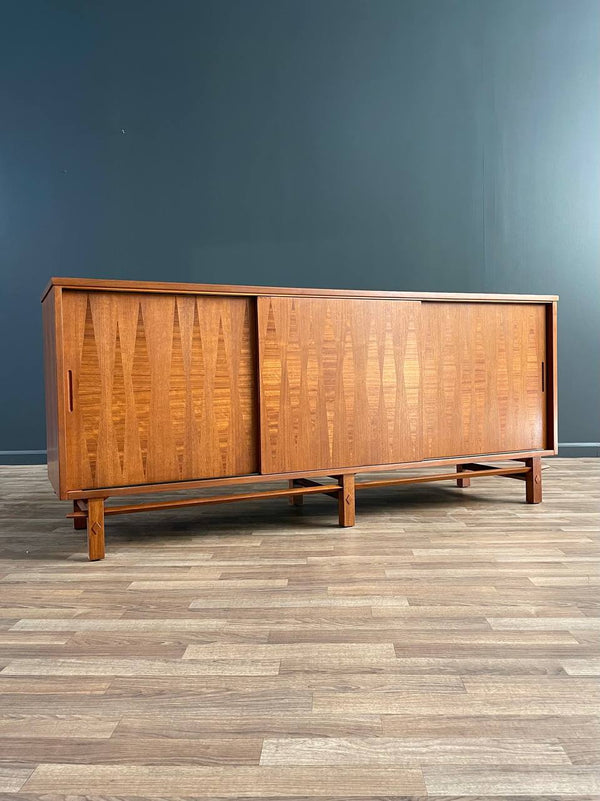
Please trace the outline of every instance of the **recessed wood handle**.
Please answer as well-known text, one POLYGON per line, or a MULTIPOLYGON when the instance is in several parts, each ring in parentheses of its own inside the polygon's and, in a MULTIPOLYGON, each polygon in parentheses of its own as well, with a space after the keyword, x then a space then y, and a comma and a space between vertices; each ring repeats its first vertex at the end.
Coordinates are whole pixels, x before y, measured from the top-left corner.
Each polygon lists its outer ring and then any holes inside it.
POLYGON ((542 388, 542 392, 546 391, 545 390, 545 364, 542 360, 541 367, 541 374, 542 388))
POLYGON ((67 384, 68 404, 68 408, 71 413, 73 410, 73 381, 72 370, 67 370, 67 384))

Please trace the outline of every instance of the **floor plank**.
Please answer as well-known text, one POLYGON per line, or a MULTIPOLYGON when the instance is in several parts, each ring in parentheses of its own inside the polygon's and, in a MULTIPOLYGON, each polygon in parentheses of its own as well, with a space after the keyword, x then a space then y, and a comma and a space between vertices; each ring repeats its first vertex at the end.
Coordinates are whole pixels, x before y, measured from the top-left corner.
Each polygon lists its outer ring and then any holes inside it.
POLYGON ((260 761, 261 765, 318 766, 332 765, 363 766, 422 766, 434 764, 467 765, 528 765, 532 764, 571 765, 570 761, 562 745, 557 741, 528 741, 523 738, 487 738, 483 737, 443 738, 389 737, 371 738, 321 738, 265 739, 260 761))
POLYGON ((534 796, 545 793, 573 795, 596 794, 600 792, 600 775, 596 767, 556 767, 548 765, 527 770, 519 769, 451 768, 447 766, 440 768, 424 768, 426 786, 428 794, 445 794, 505 796, 526 794, 534 796))
POLYGON ((94 716, 85 716, 74 714, 41 714, 0 714, 0 738, 10 737, 15 738, 43 737, 56 738, 79 738, 85 736, 89 738, 109 738, 121 718, 94 716))
POLYGON ((202 798, 237 796, 253 797, 274 795, 297 796, 299 790, 307 797, 325 797, 335 794, 353 797, 371 794, 418 795, 425 793, 421 769, 333 768, 228 767, 156 766, 136 766, 42 764, 38 767, 24 785, 23 791, 64 792, 76 794, 105 792, 108 787, 111 793, 138 795, 177 793, 202 798))
POLYGON ((84 535, 63 518, 69 507, 54 498, 43 467, 0 467, 0 801, 143 800, 173 798, 229 799, 361 801, 494 801, 596 801, 600 796, 600 460, 550 459, 544 472, 544 503, 526 506, 522 482, 481 477, 468 490, 441 484, 379 489, 359 494, 356 528, 338 529, 332 499, 312 497, 299 509, 279 500, 109 518, 106 559, 88 563, 84 535))

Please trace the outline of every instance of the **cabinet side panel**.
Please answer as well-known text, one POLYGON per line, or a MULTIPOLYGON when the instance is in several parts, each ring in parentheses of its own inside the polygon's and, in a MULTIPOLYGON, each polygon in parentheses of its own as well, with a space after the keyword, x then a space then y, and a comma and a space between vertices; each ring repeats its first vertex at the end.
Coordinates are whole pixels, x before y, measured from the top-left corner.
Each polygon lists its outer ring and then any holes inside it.
POLYGON ((48 477, 56 493, 60 495, 59 438, 59 406, 57 378, 57 309, 56 296, 60 291, 53 287, 45 297, 42 306, 43 350, 45 397, 45 409, 48 477))
POLYGON ((419 460, 421 456, 420 330, 420 302, 403 301, 271 297, 258 299, 259 359, 261 422, 261 471, 271 473, 345 466, 355 466, 419 460))
POLYGON ((424 402, 424 441, 425 459, 477 454, 545 449, 547 411, 545 378, 546 360, 545 308, 543 304, 496 304, 423 302, 424 358, 423 382, 424 402))
POLYGON ((192 480, 251 473, 258 471, 255 337, 252 299, 239 297, 204 297, 151 294, 66 291, 65 312, 69 317, 69 337, 65 344, 66 370, 72 370, 73 407, 69 413, 69 484, 72 489, 192 480))
POLYGON ((547 424, 546 447, 558 454, 558 400, 557 347, 557 302, 555 301, 546 305, 546 331, 547 367, 546 371, 547 377, 546 387, 547 401, 546 407, 547 411, 547 424))

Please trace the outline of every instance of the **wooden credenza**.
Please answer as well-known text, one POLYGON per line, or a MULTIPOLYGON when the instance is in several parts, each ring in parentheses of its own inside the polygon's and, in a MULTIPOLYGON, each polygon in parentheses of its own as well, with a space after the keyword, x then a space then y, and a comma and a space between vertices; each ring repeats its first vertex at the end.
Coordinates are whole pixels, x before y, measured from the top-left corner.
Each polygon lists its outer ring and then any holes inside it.
POLYGON ((528 503, 541 501, 540 457, 557 453, 556 296, 515 296, 379 292, 159 283, 53 278, 42 298, 47 419, 48 472, 58 497, 73 501, 74 528, 87 528, 90 559, 104 557, 104 515, 286 495, 298 506, 309 493, 328 493, 338 500, 340 525, 353 525, 355 492, 369 487, 453 478, 464 488, 474 476, 497 475, 524 480, 528 503), (286 482, 284 488, 136 504, 105 505, 109 497, 277 480, 286 482), (427 466, 443 468, 440 474, 355 481, 356 474, 427 466), (514 460, 511 466, 480 465, 479 460, 514 460))

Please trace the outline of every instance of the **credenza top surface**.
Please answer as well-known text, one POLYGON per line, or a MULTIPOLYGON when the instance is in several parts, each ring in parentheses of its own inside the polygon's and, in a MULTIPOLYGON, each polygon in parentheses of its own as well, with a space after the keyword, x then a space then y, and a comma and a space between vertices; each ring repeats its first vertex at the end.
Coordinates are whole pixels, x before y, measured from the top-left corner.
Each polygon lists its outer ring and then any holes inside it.
POLYGON ((281 295, 285 296, 390 299, 488 302, 539 303, 549 303, 559 300, 557 295, 486 294, 474 293, 452 293, 384 291, 340 289, 279 287, 214 284, 140 281, 82 278, 52 277, 42 296, 42 301, 53 286, 85 291, 102 290, 124 292, 137 292, 216 295, 259 296, 281 295))

